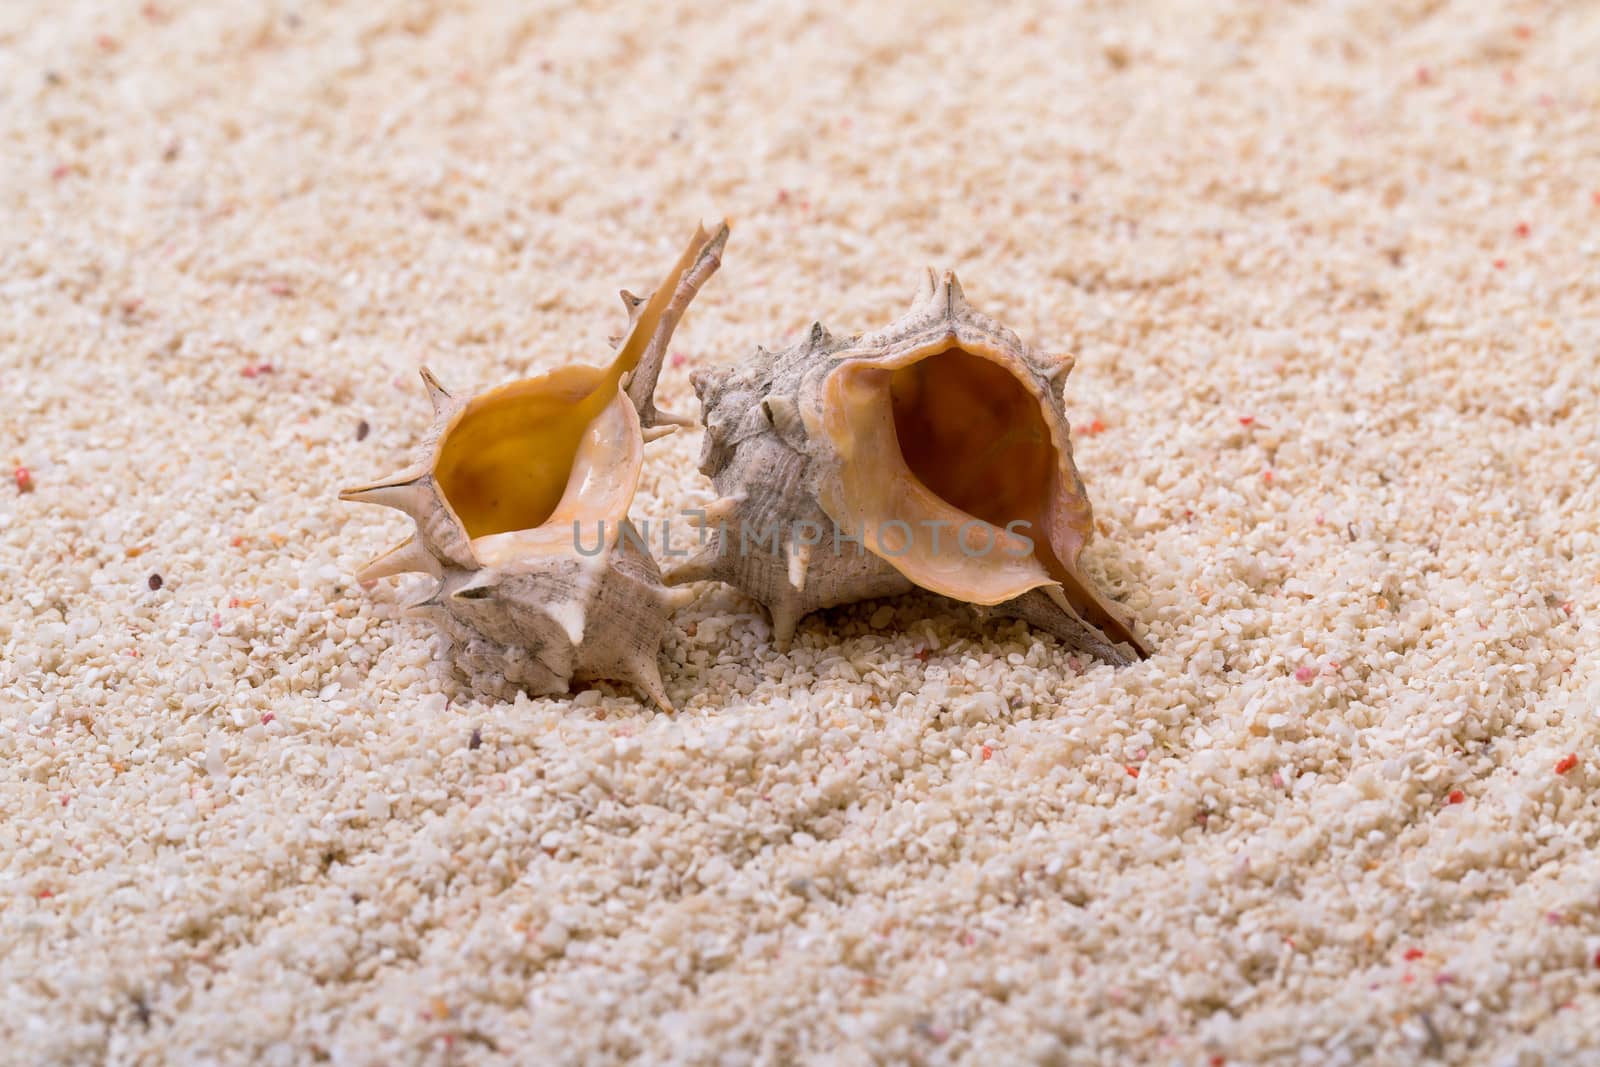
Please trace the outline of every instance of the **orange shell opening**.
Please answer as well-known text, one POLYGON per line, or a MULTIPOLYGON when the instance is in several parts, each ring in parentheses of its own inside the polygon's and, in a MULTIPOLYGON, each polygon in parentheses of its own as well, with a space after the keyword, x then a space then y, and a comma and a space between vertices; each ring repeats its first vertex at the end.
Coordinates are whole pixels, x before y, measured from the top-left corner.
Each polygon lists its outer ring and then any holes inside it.
POLYGON ((445 428, 433 474, 441 495, 464 526, 482 563, 513 558, 519 548, 523 553, 570 547, 572 537, 613 539, 635 491, 644 453, 636 409, 613 383, 609 399, 592 418, 585 419, 582 402, 607 385, 603 368, 569 365, 542 376, 510 383, 474 398, 445 428))
POLYGON ((846 531, 859 531, 863 545, 924 588, 971 603, 995 605, 1036 588, 1057 586, 1079 615, 1115 639, 1141 645, 1116 610, 1077 572, 1077 559, 1092 530, 1090 506, 1065 454, 1066 424, 1055 426, 1039 384, 1011 364, 1013 356, 978 345, 963 346, 952 340, 944 346, 885 358, 846 362, 824 382, 821 422, 840 459, 839 479, 823 486, 822 505, 846 531))
POLYGON ((1034 529, 1043 528, 1044 510, 1058 457, 1036 399, 1001 365, 954 347, 892 371, 889 386, 896 439, 906 466, 928 489, 956 509, 1002 528, 1014 520, 1026 521, 1034 529))
POLYGON ((557 416, 589 394, 602 374, 598 368, 566 367, 545 376, 517 381, 475 397, 447 429, 440 445, 434 476, 443 495, 465 527, 470 538, 541 526, 555 510, 571 476, 585 425, 565 426, 557 416))

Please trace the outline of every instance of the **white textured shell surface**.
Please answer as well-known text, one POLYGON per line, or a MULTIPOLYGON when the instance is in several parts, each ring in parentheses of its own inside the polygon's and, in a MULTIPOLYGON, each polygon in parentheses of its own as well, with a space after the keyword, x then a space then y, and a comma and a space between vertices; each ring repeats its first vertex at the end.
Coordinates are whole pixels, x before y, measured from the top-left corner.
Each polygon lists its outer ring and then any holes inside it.
POLYGON ((666 575, 669 584, 710 579, 728 582, 768 607, 778 646, 787 648, 800 617, 820 608, 922 588, 971 604, 978 613, 1017 617, 1084 651, 1118 664, 1148 652, 1120 607, 1101 594, 1079 569, 1079 555, 1092 533, 1091 505, 1073 462, 1062 391, 1072 358, 1043 355, 968 304, 954 275, 929 273, 909 312, 884 329, 858 337, 834 338, 818 322, 803 342, 778 352, 761 349, 742 363, 694 376, 706 432, 700 466, 720 495, 706 517, 710 529, 700 553, 666 575))
POLYGON ((424 572, 437 579, 429 595, 410 610, 433 621, 451 638, 456 665, 482 684, 503 680, 536 695, 564 693, 575 679, 611 679, 629 683, 670 711, 657 660, 668 617, 689 596, 663 586, 657 565, 627 517, 637 487, 646 442, 671 432, 675 418, 657 412, 651 398, 671 334, 688 304, 717 267, 728 234, 725 224, 713 235, 699 230, 662 286, 646 301, 624 293, 631 329, 608 367, 566 366, 462 400, 450 396, 425 369, 423 373, 436 417, 422 444, 423 460, 398 475, 341 493, 341 499, 395 507, 414 519, 416 534, 370 564, 359 577, 364 582, 406 572, 424 572))

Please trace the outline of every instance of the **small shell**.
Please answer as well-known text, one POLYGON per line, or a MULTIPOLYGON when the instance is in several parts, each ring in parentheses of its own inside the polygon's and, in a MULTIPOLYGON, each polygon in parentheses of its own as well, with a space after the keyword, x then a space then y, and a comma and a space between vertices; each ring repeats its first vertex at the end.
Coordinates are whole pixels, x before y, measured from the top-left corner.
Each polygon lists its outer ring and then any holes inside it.
POLYGON ((717 269, 728 228, 709 236, 701 228, 662 286, 647 302, 624 294, 631 326, 612 363, 604 368, 569 365, 462 400, 449 395, 426 369, 421 373, 434 407, 435 422, 423 441, 423 462, 393 477, 340 493, 340 499, 395 507, 413 518, 417 533, 370 564, 358 577, 364 582, 405 572, 426 572, 438 580, 430 595, 411 609, 435 621, 452 638, 457 664, 471 675, 496 674, 536 695, 566 692, 572 679, 606 678, 628 682, 670 711, 656 662, 669 614, 688 597, 663 586, 656 563, 627 517, 639 480, 645 444, 674 430, 654 407, 653 392, 673 329, 702 284, 717 269))
POLYGON ((1114 663, 1129 662, 1119 642, 1148 655, 1120 608, 1098 592, 1078 568, 1079 554, 1093 532, 1090 503, 1074 466, 1062 392, 1071 357, 1048 357, 1026 347, 1012 332, 971 308, 953 274, 931 272, 908 313, 880 332, 835 340, 819 322, 799 345, 776 353, 761 349, 742 365, 694 376, 706 430, 700 467, 721 495, 706 517, 711 530, 700 553, 667 575, 668 584, 707 579, 726 581, 768 606, 778 647, 787 648, 799 618, 818 608, 906 592, 916 586, 971 604, 982 614, 1016 617, 1114 663))

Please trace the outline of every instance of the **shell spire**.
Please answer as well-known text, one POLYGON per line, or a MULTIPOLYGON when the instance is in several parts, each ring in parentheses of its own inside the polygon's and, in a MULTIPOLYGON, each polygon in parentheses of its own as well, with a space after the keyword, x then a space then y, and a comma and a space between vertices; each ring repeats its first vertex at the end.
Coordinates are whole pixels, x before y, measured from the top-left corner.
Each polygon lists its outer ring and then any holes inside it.
POLYGON ((422 443, 423 461, 392 477, 343 491, 339 499, 396 508, 413 519, 415 533, 371 562, 358 576, 364 582, 411 572, 427 573, 434 584, 410 610, 437 623, 452 640, 455 662, 464 672, 542 695, 566 692, 574 679, 611 679, 632 685, 665 710, 672 710, 657 662, 669 614, 684 603, 684 591, 667 589, 643 539, 626 517, 640 477, 644 443, 676 429, 655 411, 652 394, 668 341, 687 306, 718 265, 728 229, 725 224, 712 236, 700 227, 664 281, 646 300, 623 293, 630 316, 629 332, 605 367, 567 365, 463 399, 455 398, 426 367, 420 372, 435 418, 422 443))

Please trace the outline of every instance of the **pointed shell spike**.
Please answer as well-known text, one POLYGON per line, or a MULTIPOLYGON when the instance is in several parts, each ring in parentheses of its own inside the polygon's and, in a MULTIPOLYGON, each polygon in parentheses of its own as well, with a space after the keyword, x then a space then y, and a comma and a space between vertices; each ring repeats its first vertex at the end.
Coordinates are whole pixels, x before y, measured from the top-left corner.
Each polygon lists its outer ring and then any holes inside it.
POLYGON ((369 503, 400 510, 418 521, 426 515, 430 495, 426 484, 430 477, 430 472, 426 469, 411 468, 387 479, 367 485, 340 490, 339 499, 346 502, 369 503))
POLYGON ((586 619, 586 605, 575 600, 557 601, 546 606, 546 614, 562 629, 574 648, 580 647, 584 642, 586 619))
POLYGON ((1074 358, 1069 354, 1062 354, 1053 361, 1043 373, 1045 379, 1053 383, 1065 378, 1072 370, 1075 364, 1074 358))
POLYGON ((772 395, 762 401, 762 410, 767 422, 781 437, 796 429, 803 431, 801 416, 794 402, 790 398, 780 395, 772 395))
POLYGON ((670 587, 663 590, 664 600, 668 610, 675 612, 687 607, 695 601, 697 594, 693 590, 681 587, 670 587))
POLYGON ((453 399, 451 395, 440 383, 428 367, 424 365, 419 369, 419 373, 426 389, 436 417, 453 406, 453 399))
POLYGON ((807 344, 808 351, 815 352, 825 350, 831 346, 832 336, 820 320, 815 320, 810 326, 807 344))
POLYGON ((941 289, 944 302, 945 318, 953 320, 971 309, 954 271, 946 271, 943 277, 941 289))
POLYGON ((741 493, 716 499, 694 513, 693 518, 697 525, 706 528, 716 527, 734 516, 747 498, 745 494, 741 493))
POLYGON ((791 540, 788 545, 787 570, 788 581, 796 592, 803 592, 812 556, 812 545, 807 542, 791 540))
POLYGON ((676 428, 687 428, 697 425, 697 421, 693 418, 656 408, 654 422, 658 425, 666 425, 676 428))
POLYGON ((681 424, 675 422, 656 425, 642 431, 643 439, 646 444, 650 444, 672 435, 681 428, 681 424))
POLYGON ((666 571, 663 576, 663 580, 668 587, 709 580, 720 580, 722 556, 717 547, 713 546, 702 550, 686 561, 666 571))
POLYGON ((426 573, 437 579, 442 576, 442 568, 440 563, 414 535, 371 561, 357 576, 358 582, 365 583, 405 573, 426 573))
POLYGON ((657 662, 653 659, 646 659, 641 657, 627 660, 617 666, 614 671, 620 680, 625 681, 646 694, 661 710, 669 714, 675 714, 676 710, 666 693, 657 662))
POLYGON ((713 514, 720 518, 731 518, 749 499, 747 493, 740 492, 725 497, 719 498, 707 509, 709 514, 713 514))
POLYGON ((792 600, 784 599, 769 605, 769 611, 772 625, 774 646, 780 652, 788 652, 792 646, 794 635, 803 612, 792 600))

